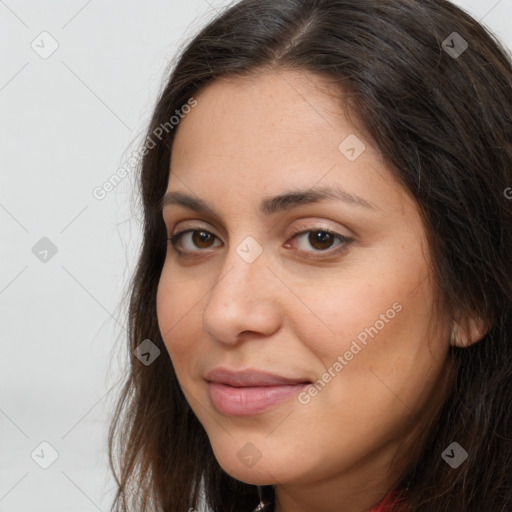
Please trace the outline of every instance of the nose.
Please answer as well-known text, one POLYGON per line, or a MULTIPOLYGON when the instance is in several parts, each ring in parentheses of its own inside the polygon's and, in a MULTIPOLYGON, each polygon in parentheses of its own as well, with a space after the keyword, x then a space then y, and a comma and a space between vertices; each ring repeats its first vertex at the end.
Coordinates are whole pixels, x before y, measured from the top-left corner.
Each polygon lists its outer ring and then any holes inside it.
POLYGON ((234 246, 227 255, 216 282, 210 292, 203 314, 203 322, 204 330, 220 341, 226 344, 237 344, 247 332, 268 336, 277 331, 281 324, 281 312, 280 301, 278 296, 280 285, 279 281, 268 267, 268 260, 264 252, 255 260, 249 263, 240 256, 234 246))

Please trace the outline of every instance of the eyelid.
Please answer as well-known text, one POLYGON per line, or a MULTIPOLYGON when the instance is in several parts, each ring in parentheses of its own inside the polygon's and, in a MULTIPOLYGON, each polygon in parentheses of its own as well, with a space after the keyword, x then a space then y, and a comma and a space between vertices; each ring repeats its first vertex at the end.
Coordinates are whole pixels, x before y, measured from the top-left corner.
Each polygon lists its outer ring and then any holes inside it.
POLYGON ((177 221, 173 222, 169 222, 170 229, 168 229, 169 235, 167 236, 174 236, 175 232, 178 233, 189 229, 198 230, 203 230, 208 231, 213 233, 212 229, 216 229, 213 225, 208 222, 191 218, 189 219, 181 219, 177 221), (177 231, 175 227, 179 225, 179 229, 177 231))
MULTIPOLYGON (((347 239, 351 239, 357 236, 353 229, 349 229, 347 226, 338 224, 338 227, 331 227, 326 220, 312 217, 307 217, 305 221, 303 217, 291 218, 294 225, 291 233, 288 237, 294 236, 302 231, 299 230, 324 230, 337 233, 347 239), (339 230, 347 232, 347 234, 340 233, 339 230)), ((182 218, 172 222, 172 217, 166 219, 164 215, 164 223, 170 226, 169 233, 173 233, 167 236, 172 236, 176 233, 181 232, 187 229, 199 230, 203 229, 217 236, 214 231, 222 234, 222 236, 227 235, 227 233, 223 226, 217 226, 207 221, 199 220, 196 217, 182 218), (175 230, 177 225, 180 226, 179 230, 175 230)))
POLYGON ((294 236, 305 231, 319 231, 323 230, 331 233, 336 234, 348 239, 352 238, 352 234, 351 231, 340 226, 338 227, 333 227, 323 220, 317 220, 313 219, 311 220, 306 220, 304 221, 300 220, 296 222, 289 236, 294 236), (347 235, 342 233, 343 230, 347 231, 347 235))

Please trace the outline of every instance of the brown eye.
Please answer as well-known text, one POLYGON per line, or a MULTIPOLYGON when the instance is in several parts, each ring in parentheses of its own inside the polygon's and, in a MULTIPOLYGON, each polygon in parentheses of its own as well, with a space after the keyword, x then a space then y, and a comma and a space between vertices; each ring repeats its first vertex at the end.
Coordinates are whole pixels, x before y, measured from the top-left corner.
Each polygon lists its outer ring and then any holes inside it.
POLYGON ((178 233, 168 238, 169 241, 177 252, 197 252, 201 249, 207 249, 214 246, 213 244, 217 237, 208 231, 200 229, 195 230, 193 229, 189 229, 178 233))
POLYGON ((319 250, 323 250, 328 249, 332 245, 334 241, 334 237, 332 233, 325 231, 311 231, 308 237, 308 241, 312 247, 319 250))
POLYGON ((343 253, 347 250, 348 246, 353 240, 335 232, 325 229, 311 229, 298 232, 292 238, 298 240, 294 243, 298 248, 300 252, 307 254, 311 257, 328 257, 343 253))
POLYGON ((205 248, 209 247, 214 238, 212 234, 206 231, 197 231, 197 230, 192 232, 192 242, 199 248, 205 248))

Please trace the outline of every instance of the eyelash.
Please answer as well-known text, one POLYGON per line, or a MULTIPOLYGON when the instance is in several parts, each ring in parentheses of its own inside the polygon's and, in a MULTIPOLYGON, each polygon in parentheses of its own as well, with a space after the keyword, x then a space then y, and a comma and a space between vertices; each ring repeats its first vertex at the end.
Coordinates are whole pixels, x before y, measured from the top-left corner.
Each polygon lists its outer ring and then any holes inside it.
MULTIPOLYGON (((293 239, 301 235, 318 232, 326 233, 333 236, 335 239, 342 243, 334 249, 307 251, 300 251, 298 252, 315 253, 319 253, 321 256, 307 256, 313 258, 313 259, 326 256, 331 257, 345 252, 348 246, 353 240, 338 233, 324 228, 313 228, 306 230, 299 230, 292 234, 291 239, 293 239)), ((196 229, 190 228, 177 233, 167 239, 171 244, 173 248, 180 257, 186 256, 187 251, 182 251, 178 249, 177 245, 182 237, 183 236, 188 233, 201 232, 207 233, 217 238, 214 234, 204 229, 198 228, 196 229)), ((192 251, 193 253, 202 252, 201 249, 196 251, 192 251)))

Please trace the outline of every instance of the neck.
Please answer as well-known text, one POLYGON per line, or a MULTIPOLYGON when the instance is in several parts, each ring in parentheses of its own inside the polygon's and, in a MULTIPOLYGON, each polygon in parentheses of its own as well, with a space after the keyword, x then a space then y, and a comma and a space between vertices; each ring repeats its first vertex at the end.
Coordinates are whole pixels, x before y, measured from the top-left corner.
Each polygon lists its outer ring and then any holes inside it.
MULTIPOLYGON (((309 484, 300 483, 296 484, 274 485, 275 495, 274 512, 366 512, 379 503, 394 487, 404 467, 397 468, 394 472, 390 472, 386 457, 382 454, 371 454, 373 461, 371 469, 367 465, 359 467, 351 472, 341 472, 327 479, 319 480, 309 484)), ((398 446, 388 446, 389 452, 393 451, 397 453, 398 446)))

